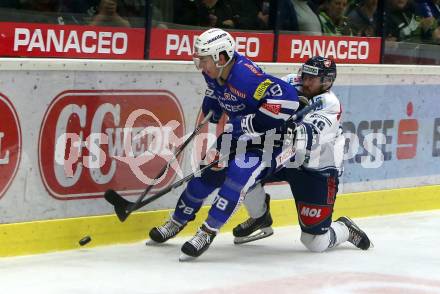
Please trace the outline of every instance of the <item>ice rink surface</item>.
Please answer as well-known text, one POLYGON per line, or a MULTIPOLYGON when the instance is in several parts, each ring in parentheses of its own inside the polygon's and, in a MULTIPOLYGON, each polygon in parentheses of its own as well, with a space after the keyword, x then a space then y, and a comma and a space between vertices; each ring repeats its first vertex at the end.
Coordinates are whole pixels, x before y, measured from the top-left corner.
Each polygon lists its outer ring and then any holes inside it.
POLYGON ((0 283, 1 293, 83 294, 96 293, 102 294, 179 293, 368 293, 440 293, 440 210, 371 218, 355 219, 356 223, 367 232, 375 247, 367 251, 362 251, 347 243, 325 253, 309 253, 299 241, 300 231, 298 226, 275 228, 275 234, 266 239, 242 245, 233 245, 231 233, 218 235, 209 250, 197 260, 189 262, 179 262, 180 247, 189 237, 175 239, 159 246, 146 246, 145 242, 125 245, 90 248, 85 247, 72 251, 40 255, 0 259, 0 283))

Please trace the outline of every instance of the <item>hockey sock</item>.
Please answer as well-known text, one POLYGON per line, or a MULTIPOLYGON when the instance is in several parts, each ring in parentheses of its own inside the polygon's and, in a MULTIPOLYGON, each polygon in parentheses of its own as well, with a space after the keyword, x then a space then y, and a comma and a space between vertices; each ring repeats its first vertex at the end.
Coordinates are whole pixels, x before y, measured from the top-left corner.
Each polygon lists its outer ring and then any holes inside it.
POLYGON ((265 214, 267 210, 267 206, 265 200, 266 199, 265 192, 261 184, 257 184, 254 189, 253 189, 247 193, 243 202, 247 210, 250 217, 256 219, 261 217, 265 214))
POLYGON ((189 182, 187 187, 180 197, 177 203, 173 216, 175 220, 183 224, 194 219, 197 212, 198 212, 204 201, 216 188, 215 186, 206 185, 201 178, 195 178, 189 182))
POLYGON ((349 231, 347 227, 343 224, 339 222, 332 222, 332 223, 329 229, 332 236, 331 237, 329 248, 335 247, 340 244, 348 240, 349 236, 349 231))

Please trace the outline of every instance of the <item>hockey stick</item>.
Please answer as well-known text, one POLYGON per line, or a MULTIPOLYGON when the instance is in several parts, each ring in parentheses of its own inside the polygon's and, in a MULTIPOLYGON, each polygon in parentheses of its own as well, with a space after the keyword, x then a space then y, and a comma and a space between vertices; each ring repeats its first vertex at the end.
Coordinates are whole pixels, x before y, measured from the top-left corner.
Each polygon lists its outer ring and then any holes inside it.
POLYGON ((153 183, 147 187, 135 202, 131 202, 124 199, 122 196, 112 189, 107 190, 104 195, 104 198, 115 207, 115 211, 117 215, 121 222, 125 221, 125 220, 133 211, 138 209, 138 206, 143 200, 148 193, 155 185, 155 181, 163 175, 168 169, 173 161, 177 159, 180 154, 185 148, 199 132, 202 127, 207 123, 213 114, 211 110, 205 117, 202 121, 195 129, 191 135, 179 147, 174 154, 173 159, 166 164, 158 174, 155 178, 153 183))
POLYGON ((193 173, 188 175, 170 186, 159 191, 155 194, 140 202, 136 205, 136 203, 127 200, 122 197, 118 196, 113 190, 109 190, 106 192, 112 191, 107 196, 111 198, 112 201, 106 198, 109 202, 113 204, 117 215, 121 222, 122 222, 129 216, 132 211, 139 209, 168 193, 178 187, 194 178, 196 175, 200 175, 204 173, 208 169, 225 160, 231 155, 236 152, 232 152, 214 161, 193 173), (129 213, 128 208, 134 209, 129 213))
POLYGON ((303 108, 297 112, 288 119, 288 121, 295 121, 302 120, 304 116, 311 112, 312 111, 317 109, 323 105, 322 99, 317 101, 303 108))
MULTIPOLYGON (((132 211, 139 209, 164 195, 183 184, 189 181, 197 175, 201 174, 208 169, 222 161, 228 157, 236 152, 232 152, 212 162, 208 165, 195 172, 176 182, 170 186, 158 192, 147 199, 139 201, 138 205, 125 199, 114 191, 113 190, 109 190, 105 193, 105 197, 107 201, 114 205, 115 211, 117 215, 121 222, 125 221, 125 220, 129 215, 132 211), (129 212, 130 207, 131 211, 129 212)), ((292 116, 289 120, 298 121, 304 117, 305 115, 321 106, 322 106, 322 101, 320 100, 310 105, 305 107, 292 116)), ((265 176, 262 180, 266 179, 269 176, 265 176)))

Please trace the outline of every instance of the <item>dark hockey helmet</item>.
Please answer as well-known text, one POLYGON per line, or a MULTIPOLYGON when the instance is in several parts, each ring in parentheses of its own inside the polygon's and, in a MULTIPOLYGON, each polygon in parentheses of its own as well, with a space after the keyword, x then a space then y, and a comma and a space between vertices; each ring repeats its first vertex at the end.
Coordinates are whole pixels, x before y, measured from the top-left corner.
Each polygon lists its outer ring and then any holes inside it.
POLYGON ((326 58, 319 56, 314 56, 306 61, 303 65, 301 69, 301 77, 304 78, 304 75, 318 76, 321 77, 321 85, 329 85, 329 89, 336 78, 336 63, 331 59, 326 58))

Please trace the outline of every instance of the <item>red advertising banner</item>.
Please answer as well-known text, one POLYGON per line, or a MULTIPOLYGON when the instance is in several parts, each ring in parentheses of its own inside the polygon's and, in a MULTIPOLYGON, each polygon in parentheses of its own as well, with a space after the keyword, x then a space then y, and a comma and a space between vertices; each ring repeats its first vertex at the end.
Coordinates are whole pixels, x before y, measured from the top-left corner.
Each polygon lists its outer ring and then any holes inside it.
POLYGON ((336 62, 343 63, 353 63, 376 64, 380 63, 381 38, 347 37, 349 36, 311 36, 301 35, 281 34, 279 37, 278 62, 295 62, 297 63, 304 62, 309 58, 316 55, 324 56, 328 58, 333 58, 336 62))
POLYGON ((82 58, 119 59, 144 59, 144 43, 145 29, 133 28, 105 27, 69 25, 34 24, 28 23, 1 23, 0 30, 0 56, 17 57, 49 57, 82 58))
MULTIPOLYGON (((41 126, 39 141, 39 164, 43 182, 50 195, 61 200, 102 197, 109 187, 125 195, 136 195, 143 191, 148 183, 143 180, 151 180, 157 177, 157 173, 169 161, 175 147, 181 144, 174 139, 184 137, 185 131, 183 110, 176 96, 171 92, 164 90, 70 90, 59 94, 48 107, 41 126)), ((177 174, 176 169, 170 168, 153 188, 152 193, 170 185, 177 174)), ((180 156, 177 166, 182 161, 180 156)))
POLYGON ((0 128, 0 198, 4 195, 14 178, 18 169, 21 157, 22 147, 21 129, 17 113, 9 98, 0 93, 0 115, 1 119, 0 128))
MULTIPOLYGON (((202 30, 184 30, 162 29, 153 28, 151 32, 150 59, 181 60, 191 60, 192 51, 195 37, 203 32, 202 30)), ((265 62, 270 62, 273 58, 274 35, 270 33, 236 32, 231 32, 231 35, 235 38, 236 44, 236 50, 240 53, 250 58, 254 61, 265 62)))

